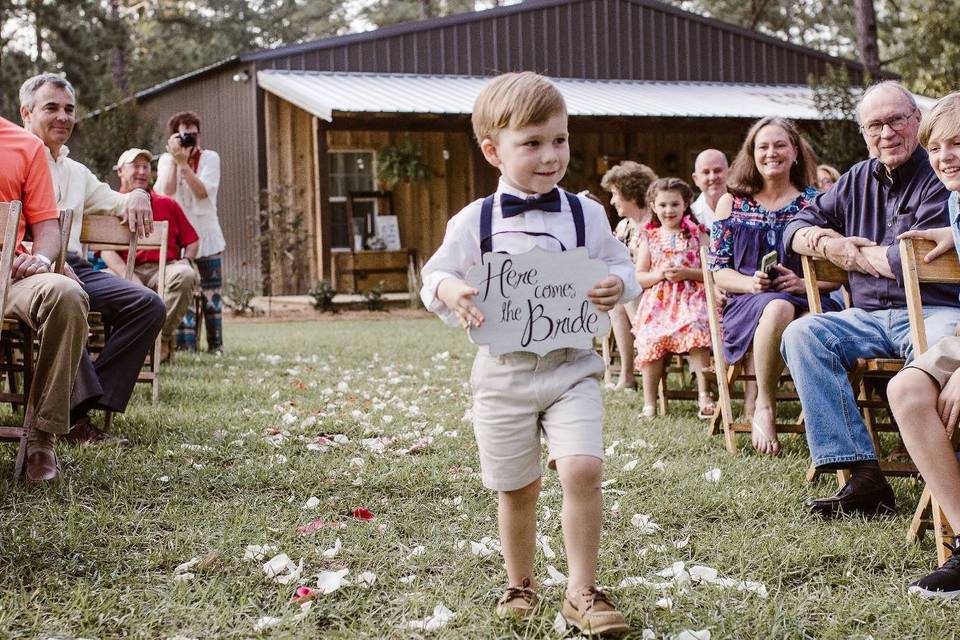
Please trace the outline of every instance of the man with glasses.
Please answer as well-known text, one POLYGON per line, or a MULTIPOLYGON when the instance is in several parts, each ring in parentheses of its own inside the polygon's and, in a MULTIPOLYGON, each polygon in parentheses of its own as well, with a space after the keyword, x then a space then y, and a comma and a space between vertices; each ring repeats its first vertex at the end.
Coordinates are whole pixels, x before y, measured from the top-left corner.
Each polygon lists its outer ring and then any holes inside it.
MULTIPOLYGON (((854 513, 873 515, 895 509, 894 493, 882 474, 874 446, 859 411, 846 375, 859 358, 913 358, 897 235, 912 229, 940 228, 949 225, 946 205, 948 193, 929 165, 927 154, 917 143, 920 113, 912 94, 897 82, 887 81, 866 89, 858 107, 858 118, 871 158, 852 167, 830 190, 820 195, 785 227, 783 237, 786 250, 827 259, 848 271, 853 307, 844 311, 803 317, 790 324, 784 332, 781 349, 797 388, 805 414, 806 434, 814 464, 819 469, 850 469, 850 481, 833 496, 806 502, 810 512, 828 517, 854 513)), ((960 314, 957 285, 921 285, 927 335, 931 345, 944 336, 952 335, 960 314)))

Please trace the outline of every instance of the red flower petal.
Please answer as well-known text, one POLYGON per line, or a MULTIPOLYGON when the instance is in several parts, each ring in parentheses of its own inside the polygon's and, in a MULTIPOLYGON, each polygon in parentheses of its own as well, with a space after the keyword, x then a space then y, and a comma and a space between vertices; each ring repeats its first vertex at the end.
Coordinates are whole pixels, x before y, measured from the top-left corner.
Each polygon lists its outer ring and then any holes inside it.
POLYGON ((355 518, 368 521, 374 519, 374 514, 366 508, 362 507, 356 507, 352 513, 355 518))
POLYGON ((327 523, 322 519, 317 519, 307 524, 298 526, 296 530, 299 534, 304 535, 308 535, 313 533, 317 530, 324 527, 327 523))
POLYGON ((292 603, 302 604, 304 602, 315 599, 318 594, 315 590, 305 586, 301 586, 296 589, 295 595, 291 599, 292 603))

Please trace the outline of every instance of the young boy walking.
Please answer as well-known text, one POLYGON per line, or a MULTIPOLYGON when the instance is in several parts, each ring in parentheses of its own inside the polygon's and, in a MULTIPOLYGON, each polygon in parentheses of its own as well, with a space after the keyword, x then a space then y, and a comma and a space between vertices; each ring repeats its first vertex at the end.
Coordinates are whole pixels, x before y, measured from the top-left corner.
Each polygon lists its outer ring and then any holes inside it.
MULTIPOLYGON (((479 451, 482 480, 486 487, 498 492, 498 523, 509 585, 495 608, 499 616, 524 618, 532 614, 538 602, 537 585, 533 572, 536 532, 536 504, 541 484, 540 431, 545 435, 549 451, 549 467, 557 470, 563 492, 562 526, 570 573, 561 611, 568 622, 589 634, 622 633, 630 628, 607 594, 596 587, 596 572, 602 514, 602 404, 600 381, 605 367, 599 357, 589 349, 557 349, 542 357, 523 351, 492 357, 486 347, 479 347, 472 371, 474 429, 479 451)), ((472 126, 484 157, 502 173, 495 194, 469 204, 449 221, 443 244, 424 267, 422 297, 427 308, 451 325, 478 326, 485 321, 472 299, 479 293, 463 279, 485 252, 524 253, 536 247, 555 252, 584 245, 591 258, 605 261, 610 273, 587 293, 587 298, 603 312, 640 294, 627 248, 613 237, 603 206, 557 188, 569 162, 567 111, 563 97, 549 80, 532 72, 498 75, 482 90, 473 107, 472 126)))

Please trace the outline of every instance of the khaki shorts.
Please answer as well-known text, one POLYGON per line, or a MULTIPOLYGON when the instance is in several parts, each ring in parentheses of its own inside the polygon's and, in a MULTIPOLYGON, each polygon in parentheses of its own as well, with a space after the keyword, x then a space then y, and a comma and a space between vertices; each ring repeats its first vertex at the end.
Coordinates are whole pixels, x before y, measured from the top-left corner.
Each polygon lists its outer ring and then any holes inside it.
POLYGON ((942 389, 952 375, 960 366, 960 337, 949 336, 943 338, 909 364, 907 368, 917 368, 923 371, 933 378, 942 389))
POLYGON ((492 357, 486 347, 480 347, 475 359, 471 376, 474 429, 479 451, 482 481, 487 488, 498 491, 513 491, 526 486, 542 476, 540 434, 544 433, 549 448, 549 468, 555 468, 555 459, 574 455, 587 455, 603 460, 601 379, 604 371, 602 359, 592 350, 558 349, 542 357, 524 351, 492 357))

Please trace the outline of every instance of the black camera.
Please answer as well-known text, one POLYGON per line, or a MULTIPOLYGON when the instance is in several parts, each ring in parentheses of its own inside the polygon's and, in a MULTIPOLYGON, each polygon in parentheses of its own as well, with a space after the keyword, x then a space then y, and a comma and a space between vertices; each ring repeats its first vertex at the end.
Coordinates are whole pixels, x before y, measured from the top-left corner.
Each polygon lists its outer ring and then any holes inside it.
POLYGON ((187 148, 192 148, 196 146, 196 133, 189 132, 178 134, 181 146, 187 148))

